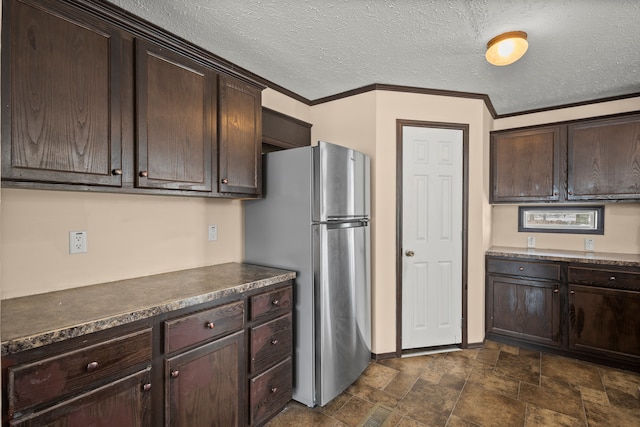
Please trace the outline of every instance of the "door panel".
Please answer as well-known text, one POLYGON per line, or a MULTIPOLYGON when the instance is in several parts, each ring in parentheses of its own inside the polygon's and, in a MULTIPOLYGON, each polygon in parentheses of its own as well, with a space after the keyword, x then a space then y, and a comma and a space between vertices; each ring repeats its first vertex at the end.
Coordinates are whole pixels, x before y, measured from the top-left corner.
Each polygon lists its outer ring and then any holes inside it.
POLYGON ((461 130, 404 126, 403 134, 403 302, 402 349, 426 347, 460 343, 462 338, 461 329, 462 306, 462 156, 463 134, 461 130))

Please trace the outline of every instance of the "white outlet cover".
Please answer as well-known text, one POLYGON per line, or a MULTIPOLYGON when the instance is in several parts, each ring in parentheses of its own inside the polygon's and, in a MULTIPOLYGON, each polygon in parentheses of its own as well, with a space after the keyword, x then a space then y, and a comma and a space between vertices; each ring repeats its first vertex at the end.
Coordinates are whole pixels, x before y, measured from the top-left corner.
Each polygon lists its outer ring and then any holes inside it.
POLYGON ((87 231, 70 231, 69 234, 69 254, 78 254, 87 252, 87 231))
POLYGON ((527 237, 527 247, 530 248, 535 248, 535 237, 527 237))
POLYGON ((584 246, 585 251, 589 252, 593 252, 595 244, 594 239, 585 239, 584 246))

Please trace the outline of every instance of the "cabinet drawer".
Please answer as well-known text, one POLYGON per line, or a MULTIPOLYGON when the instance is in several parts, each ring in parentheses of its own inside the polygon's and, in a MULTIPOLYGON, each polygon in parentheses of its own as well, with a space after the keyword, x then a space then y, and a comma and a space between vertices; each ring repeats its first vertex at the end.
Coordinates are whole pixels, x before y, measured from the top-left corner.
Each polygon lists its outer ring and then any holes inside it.
POLYGON ((250 298, 250 315, 251 320, 257 320, 265 318, 273 317, 287 313, 292 309, 292 286, 288 286, 288 287, 256 295, 250 298))
POLYGON ((8 368, 8 404, 10 416, 29 407, 77 392, 88 387, 93 383, 116 374, 119 374, 136 365, 143 363, 151 363, 152 355, 151 345, 152 339, 151 327, 131 334, 109 340, 103 343, 65 353, 42 360, 8 368))
POLYGON ((173 320, 165 321, 165 352, 169 353, 195 344, 200 343, 233 331, 240 330, 244 324, 244 305, 243 301, 238 301, 181 317, 173 320))
POLYGON ((529 277, 539 279, 560 280, 560 265, 556 264, 540 262, 533 262, 521 260, 510 260, 489 258, 487 261, 487 272, 489 273, 516 276, 529 277))
POLYGON ((251 424, 255 425, 268 418, 282 409, 291 398, 292 392, 292 365, 291 358, 289 358, 270 369, 264 373, 251 380, 250 385, 250 412, 251 424))
POLYGON ((568 273, 569 283, 584 284, 605 287, 640 291, 640 273, 628 272, 613 270, 573 267, 569 267, 568 273))
POLYGON ((292 351, 292 315, 288 314, 251 329, 251 349, 250 370, 252 374, 259 372, 282 359, 291 355, 292 351))

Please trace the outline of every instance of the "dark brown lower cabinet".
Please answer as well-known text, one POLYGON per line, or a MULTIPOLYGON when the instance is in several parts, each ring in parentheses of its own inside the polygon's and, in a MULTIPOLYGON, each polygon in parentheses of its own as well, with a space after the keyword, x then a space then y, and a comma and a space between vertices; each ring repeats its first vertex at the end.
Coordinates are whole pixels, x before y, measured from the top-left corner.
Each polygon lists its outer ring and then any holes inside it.
POLYGON ((640 268, 603 264, 592 265, 569 262, 523 259, 486 256, 486 337, 500 341, 536 348, 622 368, 640 371, 640 268))
POLYGON ((487 284, 491 300, 487 301, 488 315, 487 330, 496 333, 524 340, 555 346, 560 346, 560 326, 559 283, 490 276, 487 284))
POLYGON ((149 378, 151 366, 144 370, 107 384, 98 388, 39 411, 11 420, 9 426, 32 427, 84 427, 88 426, 99 427, 142 427, 151 425, 150 416, 150 407, 151 398, 149 378))
POLYGON ((201 346, 166 360, 165 367, 165 377, 166 409, 165 420, 167 426, 211 426, 228 427, 244 425, 243 384, 245 366, 243 362, 244 346, 244 332, 240 332, 201 346))

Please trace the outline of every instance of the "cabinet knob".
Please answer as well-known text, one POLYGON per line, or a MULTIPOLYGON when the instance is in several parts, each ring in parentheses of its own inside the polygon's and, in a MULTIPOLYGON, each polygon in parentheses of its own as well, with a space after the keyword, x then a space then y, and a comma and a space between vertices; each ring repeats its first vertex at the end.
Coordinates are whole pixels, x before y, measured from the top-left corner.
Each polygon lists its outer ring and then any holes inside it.
POLYGON ((272 345, 276 345, 278 344, 278 340, 276 339, 272 339, 271 342, 272 345))
POLYGON ((143 385, 143 391, 149 391, 151 388, 151 384, 149 383, 147 383, 143 385))
POLYGON ((519 267, 519 271, 524 271, 524 267, 520 266, 522 267, 519 267))
POLYGON ((272 305, 274 306, 278 306, 280 305, 280 301, 279 299, 275 299, 272 301, 272 305))
POLYGON ((212 322, 208 322, 207 324, 206 322, 206 327, 209 329, 213 329, 215 328, 215 324, 212 322))
POLYGON ((559 195, 558 194, 558 192, 556 191, 552 194, 555 196, 559 195))
POLYGON ((406 256, 409 257, 413 257, 415 255, 414 252, 415 251, 407 250, 405 253, 406 256))
POLYGON ((90 363, 89 363, 86 368, 88 372, 91 372, 97 369, 99 365, 99 363, 95 361, 94 361, 90 363))
POLYGON ((611 281, 615 281, 616 279, 616 277, 614 276, 612 276, 608 279, 611 281))
POLYGON ((273 394, 277 393, 278 389, 277 387, 272 387, 270 391, 271 391, 272 395, 273 394))
POLYGON ((179 370, 173 370, 172 372, 171 370, 170 376, 173 378, 177 378, 179 375, 179 370))
POLYGON ((572 291, 569 291, 570 296, 571 295, 575 295, 575 291, 574 290, 570 290, 572 291))
POLYGON ((556 295, 557 294, 559 293, 559 290, 556 286, 553 291, 556 295))
POLYGON ((113 169, 112 172, 113 175, 122 175, 123 173, 122 169, 113 169))
POLYGON ((146 177, 144 178, 148 177, 148 171, 141 171, 139 174, 140 177, 146 177))
POLYGON ((222 184, 228 184, 228 180, 227 178, 223 178, 221 181, 222 184))
POLYGON ((568 191, 569 196, 570 195, 573 195, 573 191, 568 191))

